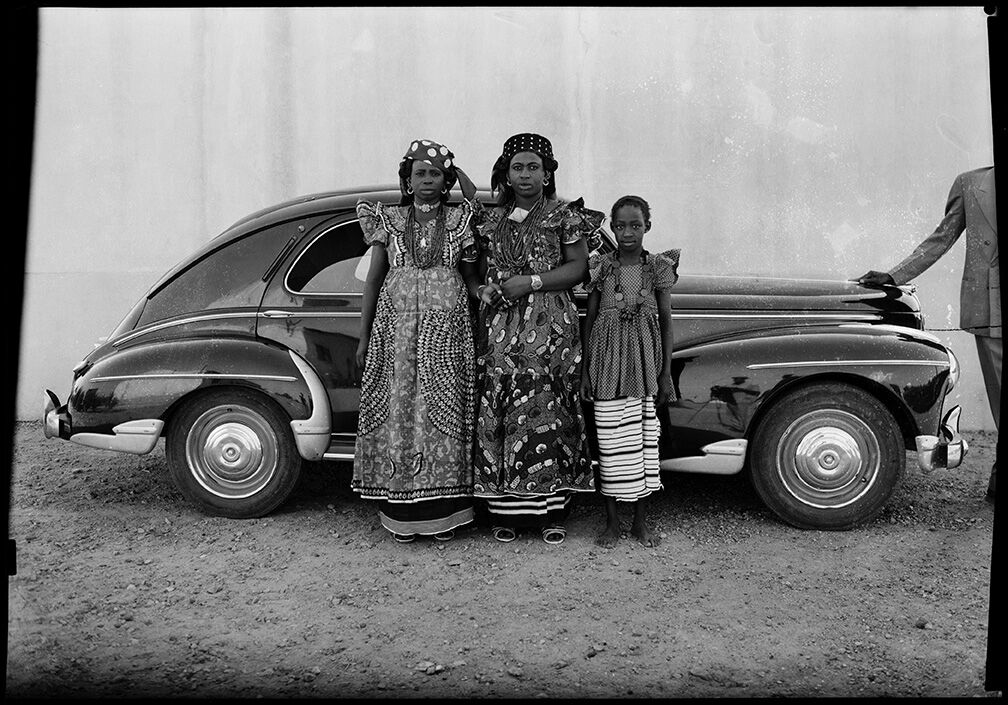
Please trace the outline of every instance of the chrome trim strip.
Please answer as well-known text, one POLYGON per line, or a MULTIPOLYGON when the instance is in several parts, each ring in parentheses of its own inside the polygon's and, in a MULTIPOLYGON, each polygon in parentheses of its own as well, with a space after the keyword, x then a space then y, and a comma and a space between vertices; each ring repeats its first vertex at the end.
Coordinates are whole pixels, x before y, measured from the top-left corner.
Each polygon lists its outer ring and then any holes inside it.
MULTIPOLYGON (((305 311, 300 310, 288 312, 286 316, 268 315, 260 313, 260 317, 273 319, 274 320, 282 318, 320 318, 343 317, 351 317, 356 318, 360 317, 360 311, 331 311, 327 312, 319 311, 305 311)), ((276 314, 278 311, 273 308, 272 313, 276 314)))
POLYGON ((886 331, 896 333, 919 340, 923 340, 934 343, 941 344, 941 340, 936 336, 929 332, 914 328, 889 324, 845 323, 847 324, 840 324, 839 327, 847 328, 851 327, 872 329, 878 331, 886 331))
POLYGON ((707 474, 729 475, 738 473, 744 465, 745 457, 748 441, 744 439, 731 439, 702 446, 703 456, 691 456, 661 460, 660 465, 661 470, 688 472, 707 474))
POLYGON ((324 459, 337 460, 346 460, 353 461, 355 457, 355 454, 341 453, 325 453, 323 456, 324 459))
POLYGON ((168 328, 195 322, 218 319, 243 318, 256 318, 257 312, 236 312, 234 313, 223 313, 189 317, 187 318, 159 323, 151 324, 141 329, 135 330, 112 342, 112 345, 117 346, 128 341, 145 334, 168 328))
POLYGON ((950 362, 916 360, 868 359, 866 360, 832 360, 798 361, 766 363, 756 363, 747 365, 747 369, 765 369, 774 368, 797 367, 836 366, 895 365, 948 366, 950 362))
POLYGON ((327 392, 319 376, 306 360, 292 350, 288 350, 290 357, 303 376, 307 384, 312 403, 312 412, 309 418, 301 420, 293 419, 290 423, 300 455, 305 459, 311 461, 319 460, 329 447, 331 423, 331 411, 327 392))
POLYGON ((296 378, 292 376, 270 375, 231 373, 157 373, 155 374, 117 375, 96 377, 92 378, 92 382, 107 381, 114 381, 136 379, 186 378, 233 379, 258 379, 289 382, 297 382, 296 378))
POLYGON ((113 428, 114 435, 91 433, 79 433, 70 436, 69 440, 78 444, 100 449, 136 454, 141 455, 150 452, 157 443, 164 425, 164 421, 159 419, 144 419, 122 423, 113 428))
POLYGON ((884 317, 879 314, 853 314, 841 313, 833 314, 811 313, 752 313, 726 314, 706 313, 702 314, 680 313, 671 313, 672 319, 798 319, 835 320, 880 320, 884 317))
POLYGON ((344 296, 353 295, 362 296, 362 293, 324 292, 300 292, 292 290, 288 285, 287 281, 290 273, 297 265, 302 256, 313 246, 318 239, 335 229, 359 223, 359 219, 355 217, 351 220, 330 226, 313 238, 298 254, 294 261, 284 274, 282 286, 287 293, 297 296, 312 297, 324 296, 328 297, 335 296, 344 296))

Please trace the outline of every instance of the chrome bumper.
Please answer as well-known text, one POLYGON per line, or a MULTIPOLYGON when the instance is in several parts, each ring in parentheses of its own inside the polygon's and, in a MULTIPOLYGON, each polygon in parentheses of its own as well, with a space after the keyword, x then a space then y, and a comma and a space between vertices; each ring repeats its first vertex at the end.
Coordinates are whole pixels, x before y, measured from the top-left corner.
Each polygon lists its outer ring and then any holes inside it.
POLYGON ((932 435, 919 435, 915 437, 919 467, 926 472, 941 468, 954 468, 959 466, 968 451, 968 444, 960 434, 958 428, 961 411, 960 406, 955 406, 946 414, 941 423, 938 436, 932 435))
POLYGON ((45 438, 59 437, 86 446, 107 450, 137 454, 145 454, 153 450, 163 430, 164 422, 159 419, 144 419, 126 422, 115 426, 112 434, 82 433, 73 434, 71 420, 65 406, 60 404, 58 398, 53 392, 46 390, 42 419, 45 438))

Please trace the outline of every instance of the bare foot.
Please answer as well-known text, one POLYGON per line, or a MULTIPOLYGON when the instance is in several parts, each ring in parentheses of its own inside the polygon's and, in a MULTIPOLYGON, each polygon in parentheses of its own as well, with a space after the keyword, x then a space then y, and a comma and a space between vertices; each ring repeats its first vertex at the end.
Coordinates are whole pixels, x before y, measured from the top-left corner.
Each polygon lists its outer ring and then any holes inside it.
POLYGON ((660 543, 660 538, 649 529, 645 522, 635 522, 631 529, 631 534, 636 537, 641 544, 647 547, 657 547, 660 543))
POLYGON ((606 529, 596 538, 595 543, 601 547, 610 548, 616 544, 620 537, 620 528, 618 524, 616 525, 607 525, 606 529))

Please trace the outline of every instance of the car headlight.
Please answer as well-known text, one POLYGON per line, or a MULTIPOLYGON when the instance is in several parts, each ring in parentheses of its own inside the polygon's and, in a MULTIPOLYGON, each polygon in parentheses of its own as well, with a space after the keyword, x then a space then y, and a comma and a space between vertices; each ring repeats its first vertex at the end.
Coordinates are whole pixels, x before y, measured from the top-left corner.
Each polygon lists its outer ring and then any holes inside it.
POLYGON ((956 385, 958 381, 960 373, 960 366, 956 357, 952 350, 946 347, 946 349, 949 359, 948 391, 951 391, 956 385))

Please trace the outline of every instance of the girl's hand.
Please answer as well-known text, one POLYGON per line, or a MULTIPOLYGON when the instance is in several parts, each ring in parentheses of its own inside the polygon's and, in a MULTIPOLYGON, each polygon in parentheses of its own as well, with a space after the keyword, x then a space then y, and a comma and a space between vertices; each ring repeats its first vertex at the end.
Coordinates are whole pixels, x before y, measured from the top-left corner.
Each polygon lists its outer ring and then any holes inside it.
POLYGON ((667 373, 663 374, 660 374, 658 378, 658 392, 656 400, 656 406, 664 406, 668 404, 672 398, 673 390, 671 375, 667 373))
POLYGON ((480 292, 480 301, 490 307, 498 308, 508 305, 501 292, 501 287, 495 283, 490 283, 481 287, 480 292))
POLYGON ((362 337, 357 348, 355 358, 358 368, 363 371, 365 367, 368 348, 369 346, 369 339, 362 337))
POLYGON ((502 283, 501 288, 502 292, 506 299, 513 301, 527 295, 532 292, 531 283, 531 276, 527 275, 514 275, 502 283))
POLYGON ((589 376, 585 374, 581 376, 580 395, 582 401, 592 401, 593 397, 591 383, 589 376))

